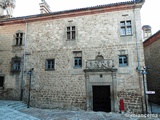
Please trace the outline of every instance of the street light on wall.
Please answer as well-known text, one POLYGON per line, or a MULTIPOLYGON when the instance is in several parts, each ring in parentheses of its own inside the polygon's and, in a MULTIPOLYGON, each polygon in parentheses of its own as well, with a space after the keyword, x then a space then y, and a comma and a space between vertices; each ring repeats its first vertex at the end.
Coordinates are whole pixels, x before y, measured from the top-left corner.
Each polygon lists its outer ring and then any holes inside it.
POLYGON ((29 83, 28 90, 28 99, 27 108, 31 107, 30 106, 30 95, 31 85, 31 81, 32 73, 34 69, 35 68, 32 68, 26 73, 30 75, 29 83))

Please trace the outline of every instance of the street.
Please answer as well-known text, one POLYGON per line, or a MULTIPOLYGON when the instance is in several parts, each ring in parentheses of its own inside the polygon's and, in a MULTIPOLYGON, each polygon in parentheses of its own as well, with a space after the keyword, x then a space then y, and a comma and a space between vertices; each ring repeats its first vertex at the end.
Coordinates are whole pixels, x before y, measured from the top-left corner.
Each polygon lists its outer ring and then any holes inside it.
POLYGON ((84 111, 82 110, 78 111, 74 111, 55 109, 44 109, 32 108, 27 108, 27 105, 20 101, 14 101, 0 100, 0 120, 160 120, 160 115, 158 114, 148 114, 148 115, 147 119, 145 115, 128 114, 126 113, 123 114, 111 112, 109 113, 102 112, 84 111))

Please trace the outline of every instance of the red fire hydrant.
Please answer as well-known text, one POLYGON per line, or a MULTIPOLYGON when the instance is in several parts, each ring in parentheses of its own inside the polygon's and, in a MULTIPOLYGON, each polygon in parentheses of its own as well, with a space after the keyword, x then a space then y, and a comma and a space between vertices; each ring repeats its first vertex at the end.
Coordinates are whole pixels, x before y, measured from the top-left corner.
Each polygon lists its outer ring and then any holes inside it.
POLYGON ((120 103, 120 108, 119 108, 121 113, 124 113, 124 100, 122 99, 120 99, 119 105, 120 103))

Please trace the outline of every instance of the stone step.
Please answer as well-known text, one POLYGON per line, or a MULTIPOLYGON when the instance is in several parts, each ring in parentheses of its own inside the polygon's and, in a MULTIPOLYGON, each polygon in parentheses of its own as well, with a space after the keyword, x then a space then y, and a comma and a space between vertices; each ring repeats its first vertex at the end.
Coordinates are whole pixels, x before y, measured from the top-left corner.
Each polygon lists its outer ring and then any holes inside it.
POLYGON ((28 108, 27 107, 27 105, 22 102, 19 101, 17 102, 10 103, 6 106, 8 107, 15 110, 20 110, 28 108))

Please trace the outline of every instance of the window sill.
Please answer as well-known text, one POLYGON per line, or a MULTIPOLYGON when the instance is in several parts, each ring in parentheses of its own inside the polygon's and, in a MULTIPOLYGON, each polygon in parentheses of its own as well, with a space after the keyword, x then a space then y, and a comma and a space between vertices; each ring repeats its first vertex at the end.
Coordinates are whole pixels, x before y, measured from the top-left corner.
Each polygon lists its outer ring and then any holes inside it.
POLYGON ((77 39, 66 39, 66 41, 75 41, 77 39))
POLYGON ((15 73, 19 74, 20 72, 20 70, 11 70, 11 73, 14 73, 17 74, 15 73))
POLYGON ((123 68, 127 67, 129 66, 120 66, 118 67, 123 68))
POLYGON ((82 69, 82 67, 73 67, 73 69, 82 69))
POLYGON ((21 44, 23 45, 12 45, 12 47, 23 47, 25 45, 21 44))
POLYGON ((120 35, 120 37, 122 37, 133 36, 133 34, 129 35, 120 35))
POLYGON ((56 69, 45 69, 45 71, 54 71, 56 69))

